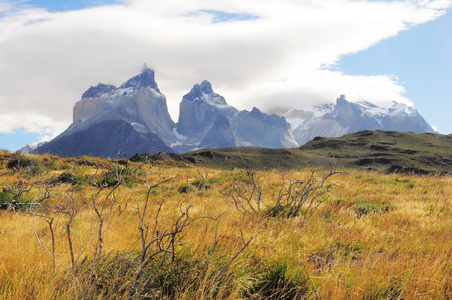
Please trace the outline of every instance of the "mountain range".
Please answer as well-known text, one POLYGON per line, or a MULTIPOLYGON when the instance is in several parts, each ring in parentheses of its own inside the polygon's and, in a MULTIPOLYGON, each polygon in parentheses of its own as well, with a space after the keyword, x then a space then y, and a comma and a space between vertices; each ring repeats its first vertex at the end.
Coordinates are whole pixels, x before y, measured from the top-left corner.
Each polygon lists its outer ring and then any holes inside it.
POLYGON ((366 130, 382 130, 406 132, 423 133, 429 132, 434 133, 436 132, 415 109, 405 104, 394 102, 389 108, 381 107, 366 101, 354 103, 346 100, 345 95, 341 95, 336 101, 336 104, 326 104, 313 107, 312 111, 308 111, 297 109, 291 109, 283 114, 286 119, 291 125, 292 130, 297 142, 302 146, 317 136, 328 137, 338 137, 350 133, 366 130))
POLYGON ((73 156, 88 155, 110 157, 123 153, 128 157, 137 153, 164 152, 182 153, 202 149, 211 148, 245 146, 269 148, 296 148, 317 136, 334 137, 362 130, 376 130, 411 131, 416 133, 435 132, 415 109, 401 103, 395 103, 391 108, 383 108, 369 102, 352 103, 346 100, 345 96, 340 96, 335 103, 316 106, 311 110, 291 109, 280 115, 265 113, 255 107, 250 111, 244 110, 240 111, 227 103, 224 97, 214 92, 211 83, 205 81, 194 85, 190 92, 183 96, 180 106, 179 118, 177 124, 172 120, 168 112, 166 99, 156 83, 154 70, 145 67, 140 74, 130 79, 118 87, 101 83, 88 89, 73 107, 73 123, 62 133, 51 141, 37 147, 36 153, 48 153, 61 156, 73 156))

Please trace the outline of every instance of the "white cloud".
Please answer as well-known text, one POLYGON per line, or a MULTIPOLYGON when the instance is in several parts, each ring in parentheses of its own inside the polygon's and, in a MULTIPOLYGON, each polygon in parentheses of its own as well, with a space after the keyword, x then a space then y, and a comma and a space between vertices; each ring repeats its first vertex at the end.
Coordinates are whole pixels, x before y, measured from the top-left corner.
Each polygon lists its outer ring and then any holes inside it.
POLYGON ((172 116, 176 120, 180 99, 196 83, 206 79, 212 82, 214 89, 225 97, 229 103, 241 109, 249 109, 253 106, 270 107, 277 103, 296 106, 332 101, 340 94, 346 94, 349 99, 357 101, 364 99, 381 103, 389 103, 394 100, 410 103, 404 96, 404 88, 391 75, 371 76, 349 76, 326 66, 334 66, 342 56, 363 50, 412 26, 432 20, 445 13, 452 3, 444 0, 432 1, 420 0, 386 2, 347 0, 247 0, 209 0, 129 0, 120 5, 113 5, 60 13, 51 13, 29 6, 20 9, 9 2, 0 5, 0 67, 0 96, 1 114, 6 118, 0 123, 2 132, 33 125, 42 130, 57 131, 71 122, 73 105, 87 88, 100 82, 118 85, 139 72, 144 61, 156 70, 156 78, 162 92, 166 95, 172 116), (255 16, 249 20, 213 23, 217 15, 208 11, 236 13, 255 16))
POLYGON ((6 134, 14 133, 17 129, 25 133, 32 133, 37 134, 39 138, 39 142, 48 140, 55 137, 70 125, 70 122, 56 122, 51 116, 47 116, 26 112, 28 111, 18 112, 0 113, 0 133, 8 133, 6 134))

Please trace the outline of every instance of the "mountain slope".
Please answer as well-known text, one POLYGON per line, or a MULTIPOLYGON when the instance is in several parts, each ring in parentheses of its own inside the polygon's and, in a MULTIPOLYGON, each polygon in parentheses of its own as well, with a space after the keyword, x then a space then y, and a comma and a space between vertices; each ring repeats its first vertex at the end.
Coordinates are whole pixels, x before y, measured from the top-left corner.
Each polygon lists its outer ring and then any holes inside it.
POLYGON ((290 124, 286 122, 285 118, 275 115, 269 115, 261 112, 258 108, 254 107, 250 112, 246 111, 242 111, 233 116, 231 120, 231 126, 234 133, 240 141, 241 145, 247 146, 273 148, 291 148, 299 146, 295 140, 290 129, 290 124))
POLYGON ((63 157, 69 157, 86 155, 106 157, 116 157, 119 153, 124 154, 129 157, 136 153, 153 152, 158 152, 163 151, 172 152, 172 149, 167 146, 156 134, 150 133, 144 133, 136 131, 133 126, 124 121, 116 120, 108 120, 99 123, 95 126, 90 126, 84 129, 58 139, 42 146, 37 149, 37 154, 51 153, 63 157))
POLYGON ((196 84, 189 93, 184 96, 180 105, 180 111, 179 120, 177 124, 177 133, 180 135, 178 144, 172 144, 171 147, 180 153, 207 148, 215 148, 238 145, 273 148, 296 147, 300 146, 296 143, 289 126, 284 117, 262 113, 259 109, 255 108, 250 112, 246 111, 239 111, 235 108, 227 104, 224 98, 213 91, 212 85, 208 81, 204 80, 201 84, 196 84))
POLYGON ((211 148, 215 148, 230 147, 237 146, 238 143, 230 125, 229 119, 222 114, 218 114, 213 124, 207 133, 201 141, 198 147, 202 149, 211 148))

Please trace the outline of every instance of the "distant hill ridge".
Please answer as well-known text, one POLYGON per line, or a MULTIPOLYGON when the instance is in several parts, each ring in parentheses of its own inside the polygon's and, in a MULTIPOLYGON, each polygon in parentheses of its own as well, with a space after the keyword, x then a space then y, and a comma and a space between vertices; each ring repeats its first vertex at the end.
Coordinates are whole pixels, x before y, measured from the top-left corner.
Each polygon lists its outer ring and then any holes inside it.
POLYGON ((392 131, 363 131, 334 138, 326 138, 318 137, 298 148, 286 149, 273 149, 250 147, 235 147, 201 150, 180 154, 174 154, 170 156, 164 153, 154 154, 150 153, 133 156, 130 160, 168 160, 181 161, 206 167, 229 169, 248 167, 259 169, 293 169, 309 167, 333 167, 382 171, 388 173, 412 173, 421 175, 434 174, 452 174, 452 135, 404 133, 392 131))
POLYGON ((267 114, 255 107, 250 111, 239 111, 227 103, 224 97, 214 92, 211 83, 205 80, 201 84, 197 84, 181 99, 179 120, 175 124, 168 112, 166 98, 161 92, 155 80, 155 71, 145 66, 141 73, 131 78, 118 87, 101 83, 88 89, 74 106, 73 113, 73 123, 62 133, 51 141, 37 148, 36 153, 48 153, 61 156, 91 155, 108 157, 120 151, 129 157, 137 153, 165 151, 163 152, 183 153, 207 148, 234 147, 296 148, 317 136, 328 136, 332 137, 367 129, 372 130, 378 129, 387 130, 422 132, 434 132, 431 127, 416 110, 403 104, 396 103, 389 109, 385 110, 369 102, 353 103, 346 100, 344 95, 338 98, 336 104, 317 106, 311 112, 292 109, 281 115, 267 114))

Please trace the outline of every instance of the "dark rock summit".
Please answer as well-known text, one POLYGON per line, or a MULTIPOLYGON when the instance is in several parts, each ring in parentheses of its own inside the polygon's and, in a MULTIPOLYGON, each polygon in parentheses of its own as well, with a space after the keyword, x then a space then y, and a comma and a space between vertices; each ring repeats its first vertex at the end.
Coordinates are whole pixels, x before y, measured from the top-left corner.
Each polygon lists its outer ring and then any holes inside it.
POLYGON ((114 85, 108 85, 100 83, 96 86, 92 86, 82 95, 82 99, 89 99, 98 98, 104 95, 108 94, 116 88, 114 85))
POLYGON ((155 80, 155 71, 145 66, 141 73, 138 75, 130 79, 126 82, 121 85, 119 89, 130 89, 137 90, 142 87, 148 87, 160 93, 160 91, 157 84, 155 80))
POLYGON ((195 84, 195 85, 189 93, 184 96, 185 99, 190 101, 194 101, 198 100, 198 101, 206 94, 211 94, 218 97, 219 100, 222 104, 227 105, 226 101, 225 101, 224 97, 220 96, 219 95, 214 93, 211 83, 206 80, 205 80, 200 84, 195 84))
POLYGON ((38 154, 49 153, 63 157, 69 157, 85 155, 108 157, 115 157, 120 153, 125 153, 129 158, 132 154, 139 153, 165 151, 172 152, 172 149, 167 146, 156 134, 150 133, 141 133, 135 130, 132 125, 124 121, 114 120, 109 120, 99 123, 95 126, 91 126, 85 129, 46 144, 38 149, 38 154))

